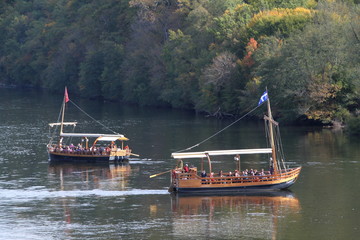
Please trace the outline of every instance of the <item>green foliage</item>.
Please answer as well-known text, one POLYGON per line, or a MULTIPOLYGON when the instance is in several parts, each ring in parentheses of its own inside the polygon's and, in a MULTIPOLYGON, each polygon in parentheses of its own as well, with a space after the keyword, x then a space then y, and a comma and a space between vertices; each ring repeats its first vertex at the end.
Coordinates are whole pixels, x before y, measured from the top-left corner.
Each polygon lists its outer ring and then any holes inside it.
POLYGON ((181 30, 173 31, 169 30, 169 40, 164 47, 164 51, 163 55, 167 74, 167 80, 164 84, 160 98, 169 103, 175 107, 180 107, 183 105, 193 105, 196 97, 195 95, 197 91, 198 87, 196 76, 198 70, 195 66, 196 64, 196 59, 199 53, 197 51, 196 46, 190 35, 184 34, 181 30))
POLYGON ((312 13, 310 10, 303 8, 297 8, 293 9, 274 9, 267 11, 261 12, 253 16, 247 27, 250 36, 257 39, 262 36, 271 36, 279 33, 282 38, 288 38, 291 33, 297 30, 302 30, 306 24, 310 21, 312 17, 312 13))
POLYGON ((253 6, 256 11, 265 11, 270 10, 276 8, 288 8, 290 9, 300 7, 309 7, 313 6, 315 1, 307 0, 269 0, 265 1, 253 0, 248 0, 247 3, 253 6))
POLYGON ((39 0, 7 0, 0 3, 0 82, 43 87, 59 91, 66 85, 74 92, 86 97, 95 97, 136 103, 142 105, 169 105, 173 107, 195 109, 219 116, 244 113, 250 105, 255 105, 259 95, 268 87, 276 115, 285 120, 308 119, 328 124, 335 121, 344 122, 358 111, 360 102, 360 26, 359 22, 360 8, 357 1, 273 0, 225 0, 156 0, 61 0, 57 1, 39 0))
MULTIPOLYGON (((280 50, 269 56, 266 60, 261 56, 263 60, 257 68, 257 73, 262 79, 263 86, 268 86, 270 91, 281 108, 281 114, 285 119, 289 119, 303 115, 310 119, 318 120, 324 123, 329 123, 339 118, 339 113, 344 108, 349 108, 351 104, 358 102, 358 98, 357 93, 359 89, 354 85, 357 80, 352 74, 353 67, 358 66, 359 62, 349 58, 353 53, 353 48, 349 43, 349 39, 353 39, 348 34, 351 22, 347 15, 342 17, 329 10, 330 5, 320 5, 315 24, 308 24, 303 31, 293 35, 289 38, 280 50)), ((344 117, 340 117, 342 122, 344 117)))
POLYGON ((231 46, 236 45, 240 43, 244 44, 247 38, 246 31, 246 26, 252 16, 254 11, 252 6, 247 4, 238 4, 235 8, 227 10, 220 16, 215 18, 215 23, 212 31, 217 40, 231 46))

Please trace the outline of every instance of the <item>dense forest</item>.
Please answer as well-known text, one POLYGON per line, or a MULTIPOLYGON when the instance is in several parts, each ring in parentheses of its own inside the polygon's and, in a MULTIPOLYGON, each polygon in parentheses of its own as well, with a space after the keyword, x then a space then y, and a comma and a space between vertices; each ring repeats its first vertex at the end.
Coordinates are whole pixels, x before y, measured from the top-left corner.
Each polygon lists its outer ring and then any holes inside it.
POLYGON ((72 93, 91 98, 100 98, 143 105, 163 106, 190 109, 216 116, 238 116, 249 110, 249 106, 255 106, 262 92, 267 87, 272 100, 274 111, 278 118, 287 122, 304 121, 315 121, 323 124, 342 123, 357 124, 360 120, 360 0, 354 0, 246 0, 33 0, 2 0, 0 4, 0 83, 21 86, 30 86, 43 88, 61 92, 66 85, 72 93))

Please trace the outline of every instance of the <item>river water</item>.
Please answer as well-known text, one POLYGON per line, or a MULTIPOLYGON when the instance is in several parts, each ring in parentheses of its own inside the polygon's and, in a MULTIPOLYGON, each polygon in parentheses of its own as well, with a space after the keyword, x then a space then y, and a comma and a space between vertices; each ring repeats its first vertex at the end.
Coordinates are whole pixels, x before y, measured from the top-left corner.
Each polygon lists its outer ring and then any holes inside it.
MULTIPOLYGON (((329 129, 290 127, 282 126, 281 131, 285 155, 289 164, 303 166, 300 177, 291 190, 272 194, 225 196, 173 196, 167 192, 170 176, 166 174, 153 178, 148 176, 171 169, 176 163, 171 157, 171 153, 194 145, 231 123, 231 119, 221 121, 185 111, 120 105, 112 103, 78 99, 69 92, 70 98, 93 117, 117 132, 123 133, 130 139, 129 146, 141 157, 131 159, 128 164, 49 164, 46 148, 49 137, 48 123, 57 121, 63 96, 30 89, 0 89, 0 239, 210 239, 357 239, 360 233, 360 139, 349 137, 341 131, 333 131, 329 129)), ((214 138, 197 147, 192 151, 266 147, 262 122, 241 121, 214 138)), ((105 132, 85 115, 69 106, 66 121, 79 121, 78 132, 105 132)), ((261 168, 267 165, 267 156, 252 158, 243 156, 241 168, 261 168)), ((236 167, 233 158, 214 159, 214 170, 230 171, 236 167)))

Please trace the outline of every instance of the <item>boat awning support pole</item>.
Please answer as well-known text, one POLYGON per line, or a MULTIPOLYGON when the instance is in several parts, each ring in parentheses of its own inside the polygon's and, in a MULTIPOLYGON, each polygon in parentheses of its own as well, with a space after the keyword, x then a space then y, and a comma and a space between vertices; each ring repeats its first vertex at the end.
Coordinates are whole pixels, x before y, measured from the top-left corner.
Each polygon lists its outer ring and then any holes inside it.
POLYGON ((235 156, 234 159, 237 163, 237 166, 239 173, 241 168, 240 163, 240 155, 239 154, 235 156))
POLYGON ((211 174, 212 170, 211 160, 209 156, 209 154, 205 153, 206 157, 207 155, 209 166, 209 174, 211 174))

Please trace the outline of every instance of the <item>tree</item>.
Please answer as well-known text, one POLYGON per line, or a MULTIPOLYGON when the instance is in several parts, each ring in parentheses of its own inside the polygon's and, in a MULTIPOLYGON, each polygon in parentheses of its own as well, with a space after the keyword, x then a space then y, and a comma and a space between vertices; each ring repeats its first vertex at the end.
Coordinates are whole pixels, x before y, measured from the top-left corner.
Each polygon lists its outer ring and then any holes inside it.
POLYGON ((333 10, 339 11, 342 8, 346 8, 346 5, 339 5, 335 8, 333 5, 319 5, 318 12, 314 19, 314 23, 306 26, 304 30, 291 36, 277 53, 270 56, 259 65, 257 69, 258 74, 261 78, 263 86, 268 86, 274 97, 281 108, 281 115, 287 119, 292 119, 304 116, 308 119, 312 119, 320 121, 326 124, 335 121, 344 121, 348 113, 347 108, 352 102, 357 101, 356 92, 358 91, 354 86, 355 80, 347 69, 352 71, 353 67, 358 66, 359 63, 352 61, 347 57, 351 55, 348 37, 350 23, 352 18, 347 15, 341 16, 333 10))
POLYGON ((219 116, 226 113, 228 114, 235 111, 238 107, 236 103, 237 93, 236 89, 238 89, 237 70, 238 66, 237 59, 235 55, 228 52, 223 52, 214 57, 213 62, 205 68, 201 77, 200 87, 201 95, 200 99, 196 107, 200 110, 204 111, 204 110, 212 114, 219 116))

